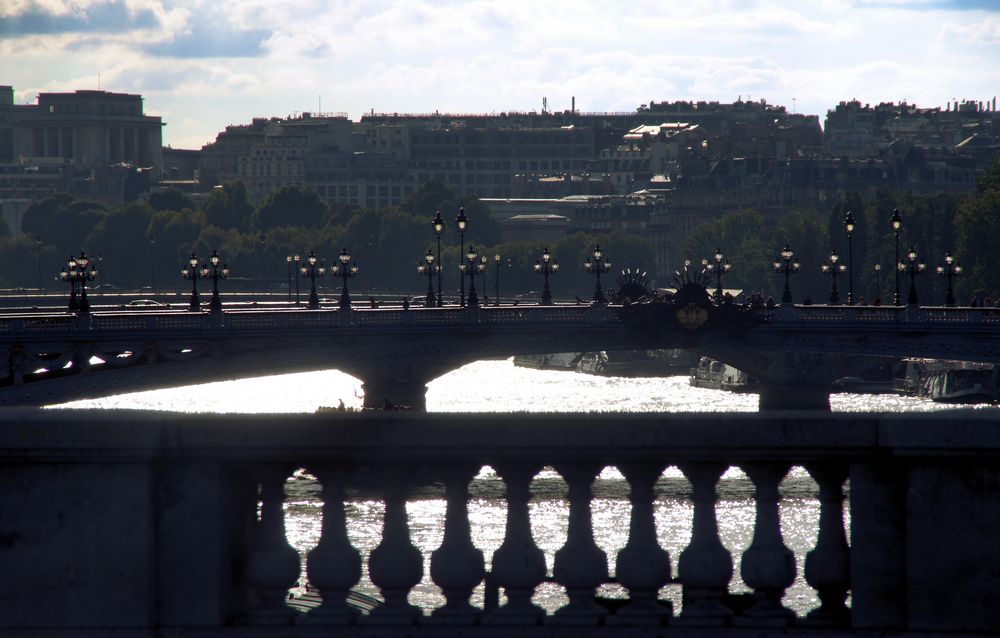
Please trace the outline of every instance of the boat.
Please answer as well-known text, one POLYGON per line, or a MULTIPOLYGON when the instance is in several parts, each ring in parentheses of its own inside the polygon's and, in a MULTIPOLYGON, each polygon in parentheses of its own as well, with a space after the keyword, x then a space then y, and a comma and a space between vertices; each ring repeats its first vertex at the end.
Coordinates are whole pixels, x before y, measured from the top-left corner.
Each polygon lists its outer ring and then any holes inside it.
POLYGON ((755 391, 756 385, 747 373, 725 363, 706 357, 700 357, 698 365, 690 370, 690 385, 703 388, 727 390, 733 392, 748 392, 755 391))
POLYGON ((524 355, 517 355, 512 359, 515 365, 521 367, 546 370, 558 370, 575 371, 582 353, 564 352, 562 353, 534 354, 524 355))
POLYGON ((686 374, 697 359, 697 354, 684 349, 652 349, 646 350, 606 351, 525 355, 514 356, 514 364, 520 367, 551 370, 571 370, 583 373, 608 376, 636 378, 653 377, 665 377, 686 374))
POLYGON ((899 393, 928 398, 936 402, 970 404, 992 403, 997 400, 998 381, 997 377, 1000 372, 994 364, 928 359, 908 358, 903 360, 897 365, 893 388, 899 393))

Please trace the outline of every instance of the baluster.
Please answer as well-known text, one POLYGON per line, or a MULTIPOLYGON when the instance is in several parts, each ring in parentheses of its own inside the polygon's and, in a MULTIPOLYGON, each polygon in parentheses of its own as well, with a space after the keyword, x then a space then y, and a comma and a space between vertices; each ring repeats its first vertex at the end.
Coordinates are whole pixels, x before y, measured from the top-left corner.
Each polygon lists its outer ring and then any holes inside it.
POLYGON ((553 574, 555 581, 564 586, 571 602, 556 611, 552 620, 554 624, 597 625, 607 614, 607 610, 595 602, 595 589, 608 580, 607 554, 594 542, 590 507, 593 482, 602 469, 601 464, 561 464, 556 468, 569 484, 569 518, 566 544, 556 552, 553 574))
POLYGON ((745 611, 738 624, 747 624, 775 626, 787 626, 794 618, 794 612, 782 605, 781 600, 785 590, 793 583, 796 575, 794 554, 783 544, 778 505, 779 497, 778 486, 788 471, 788 466, 752 463, 742 468, 754 483, 756 508, 755 526, 752 544, 743 554, 741 564, 741 574, 745 583, 754 590, 754 604, 745 611))
POLYGON ((246 578, 256 593, 258 604, 246 619, 249 624, 264 625, 282 625, 290 623, 297 612, 286 605, 288 590, 297 582, 301 569, 299 553, 287 543, 283 508, 285 480, 288 474, 287 468, 276 466, 267 466, 260 474, 261 517, 257 525, 254 541, 249 553, 246 568, 246 578))
POLYGON ((302 618, 303 623, 323 625, 347 625, 355 623, 359 614, 358 610, 347 603, 347 597, 352 587, 357 584, 361 576, 362 561, 359 551, 351 545, 347 532, 344 502, 345 496, 345 484, 353 469, 341 466, 321 465, 314 470, 322 486, 323 508, 321 536, 318 544, 307 556, 307 572, 310 583, 318 588, 323 601, 321 605, 302 618))
POLYGON ((628 463, 618 466, 630 483, 631 516, 628 543, 618 554, 616 562, 616 575, 618 582, 629 590, 630 602, 614 616, 607 619, 607 624, 648 625, 659 625, 671 612, 671 608, 658 602, 659 589, 670 581, 671 571, 669 554, 658 544, 653 508, 654 486, 663 470, 663 465, 657 464, 628 463))
POLYGON ((546 567, 544 552, 535 544, 531 531, 528 504, 530 497, 529 485, 531 480, 540 468, 536 465, 510 463, 494 465, 495 469, 507 486, 508 509, 504 542, 493 554, 491 576, 496 585, 503 587, 508 602, 484 617, 483 623, 497 625, 534 625, 539 623, 545 614, 544 610, 530 601, 535 589, 545 579, 546 567))
POLYGON ((444 479, 447 491, 447 506, 444 536, 441 546, 431 554, 431 578, 442 590, 447 601, 445 605, 433 611, 431 622, 446 624, 473 624, 483 611, 469 603, 473 589, 483 580, 485 574, 483 553, 472 544, 468 510, 468 485, 480 468, 472 465, 455 465, 445 470, 444 479))
POLYGON ((850 619, 850 612, 845 603, 850 584, 850 552, 847 542, 843 516, 844 484, 848 471, 846 465, 834 464, 815 464, 806 467, 820 487, 820 510, 819 529, 816 546, 806 555, 805 574, 807 584, 816 589, 821 602, 820 607, 811 611, 807 616, 809 625, 830 626, 846 626, 850 619))
POLYGON ((679 466, 693 487, 692 499, 694 507, 691 540, 687 547, 681 552, 678 562, 679 579, 683 585, 683 607, 680 615, 672 624, 688 626, 719 626, 727 624, 732 616, 732 611, 721 603, 733 574, 733 563, 731 555, 722 543, 719 534, 715 507, 717 499, 716 484, 727 466, 719 464, 691 464, 679 466))
POLYGON ((381 542, 369 555, 369 574, 372 582, 380 588, 385 603, 377 607, 364 620, 373 624, 409 625, 415 623, 418 617, 422 616, 422 609, 409 603, 407 597, 410 590, 421 581, 423 574, 423 558, 419 549, 411 543, 406 510, 406 482, 412 473, 404 469, 393 469, 383 473, 381 477, 384 481, 385 510, 381 542))

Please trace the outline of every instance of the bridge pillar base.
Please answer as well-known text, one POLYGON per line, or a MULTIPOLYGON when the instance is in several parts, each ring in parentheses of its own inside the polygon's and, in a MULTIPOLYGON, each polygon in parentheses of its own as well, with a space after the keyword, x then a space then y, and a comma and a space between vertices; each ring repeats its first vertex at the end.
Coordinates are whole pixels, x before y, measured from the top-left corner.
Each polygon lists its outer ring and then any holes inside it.
POLYGON ((759 402, 759 410, 811 410, 830 411, 829 389, 824 388, 769 385, 762 385, 760 389, 759 402))
POLYGON ((422 411, 426 411, 426 382, 422 379, 405 380, 399 379, 371 378, 363 378, 364 407, 372 409, 404 409, 422 411))

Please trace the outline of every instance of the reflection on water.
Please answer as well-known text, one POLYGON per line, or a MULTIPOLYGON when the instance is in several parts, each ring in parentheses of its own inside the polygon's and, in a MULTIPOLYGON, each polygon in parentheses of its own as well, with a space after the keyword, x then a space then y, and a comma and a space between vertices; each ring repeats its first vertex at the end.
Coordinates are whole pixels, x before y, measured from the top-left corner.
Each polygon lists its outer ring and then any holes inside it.
MULTIPOLYGON (((513 412, 626 411, 631 412, 756 411, 758 396, 690 387, 686 377, 638 379, 601 377, 569 372, 526 369, 507 361, 479 361, 438 378, 428 385, 427 404, 429 412, 513 412)), ((335 370, 214 383, 62 404, 67 408, 131 408, 190 412, 307 413, 342 402, 351 409, 362 406, 360 382, 335 370)), ((794 468, 782 485, 781 522, 785 542, 796 556, 798 577, 786 594, 785 603, 801 615, 819 603, 802 576, 805 553, 815 545, 819 512, 815 485, 802 468, 794 468)), ((739 559, 752 540, 755 510, 752 485, 738 469, 731 469, 720 482, 717 512, 722 542, 733 555, 736 572, 730 588, 735 592, 747 590, 739 576, 739 559)), ((627 484, 617 471, 608 467, 595 484, 591 511, 598 544, 607 554, 612 575, 615 555, 627 542, 630 511, 627 484)), ((670 467, 658 483, 655 513, 659 542, 670 554, 675 578, 678 557, 690 539, 692 511, 689 485, 677 469, 670 467)), ((553 470, 544 470, 535 480, 530 513, 535 542, 545 553, 550 575, 555 553, 565 541, 568 512, 564 483, 553 470)), ((492 496, 503 491, 498 478, 488 467, 473 482, 469 507, 474 544, 484 552, 487 562, 502 542, 506 517, 506 503, 492 496)), ((303 555, 319 541, 321 510, 317 486, 308 474, 299 473, 287 483, 286 522, 288 539, 303 555)), ((427 558, 442 541, 445 509, 444 495, 426 495, 408 502, 407 509, 413 542, 427 558)), ((382 502, 358 496, 346 503, 350 538, 365 558, 379 542, 384 508, 382 502)), ((912 397, 843 394, 830 397, 834 411, 900 412, 937 410, 947 407, 912 397)), ((429 580, 429 561, 424 567, 424 580, 410 595, 411 602, 429 609, 444 603, 439 589, 429 580)), ((552 611, 567 601, 561 587, 549 582, 539 588, 534 601, 552 611)), ((680 610, 680 586, 670 585, 661 592, 680 610)), ((367 593, 378 594, 365 572, 359 589, 367 593)), ((621 587, 607 585, 600 593, 611 596, 622 593, 621 587)), ((482 605, 482 587, 478 588, 473 601, 482 605)))

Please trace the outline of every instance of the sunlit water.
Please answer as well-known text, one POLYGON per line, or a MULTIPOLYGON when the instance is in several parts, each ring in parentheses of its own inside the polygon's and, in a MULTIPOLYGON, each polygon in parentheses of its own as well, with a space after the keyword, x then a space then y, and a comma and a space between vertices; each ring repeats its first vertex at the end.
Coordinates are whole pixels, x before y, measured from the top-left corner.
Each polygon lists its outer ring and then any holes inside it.
MULTIPOLYGON (((630 412, 756 411, 758 396, 691 387, 686 377, 633 379, 595 376, 571 372, 518 368, 509 360, 475 362, 429 383, 426 405, 431 412, 573 412, 625 411, 630 412)), ((67 408, 141 409, 217 413, 310 413, 322 406, 336 406, 340 400, 350 409, 362 406, 361 383, 349 376, 334 370, 213 383, 62 404, 67 408)), ((782 484, 781 523, 785 543, 796 555, 798 576, 783 602, 801 615, 819 603, 803 576, 804 556, 815 544, 819 513, 816 485, 802 468, 794 468, 782 484)), ((752 538, 755 512, 752 483, 735 467, 722 478, 717 509, 721 539, 732 554, 736 570, 730 591, 747 591, 739 575, 739 560, 752 538)), ((606 468, 595 484, 592 508, 596 541, 608 555, 610 572, 614 574, 614 558, 627 541, 630 511, 627 484, 615 468, 606 468)), ((657 485, 656 524, 661 545, 670 553, 675 578, 677 557, 690 540, 693 507, 688 482, 676 468, 668 468, 657 485)), ((407 505, 412 541, 426 556, 423 582, 410 594, 410 601, 429 610, 445 602, 438 588, 430 581, 429 554, 442 542, 445 510, 443 494, 431 491, 413 498, 407 505)), ((545 553, 550 575, 555 553, 565 541, 568 512, 565 482, 549 467, 535 478, 531 508, 532 530, 538 545, 545 553)), ((469 507, 473 540, 488 560, 503 541, 506 512, 502 484, 490 468, 485 468, 473 482, 469 507)), ((287 482, 286 523, 289 542, 304 555, 319 541, 321 514, 318 485, 310 475, 300 471, 287 482)), ((359 495, 347 502, 348 534, 364 557, 380 542, 384 503, 359 495)), ((838 394, 830 397, 833 411, 912 412, 948 408, 927 400, 893 395, 838 394)), ((551 611, 568 602, 561 587, 547 582, 536 591, 535 602, 551 611)), ((672 584, 661 592, 680 610, 680 587, 672 584)), ((378 591, 365 574, 357 589, 376 596, 378 591)), ((621 587, 608 584, 599 593, 609 596, 623 595, 621 587)), ((482 588, 474 596, 482 604, 482 588)))

